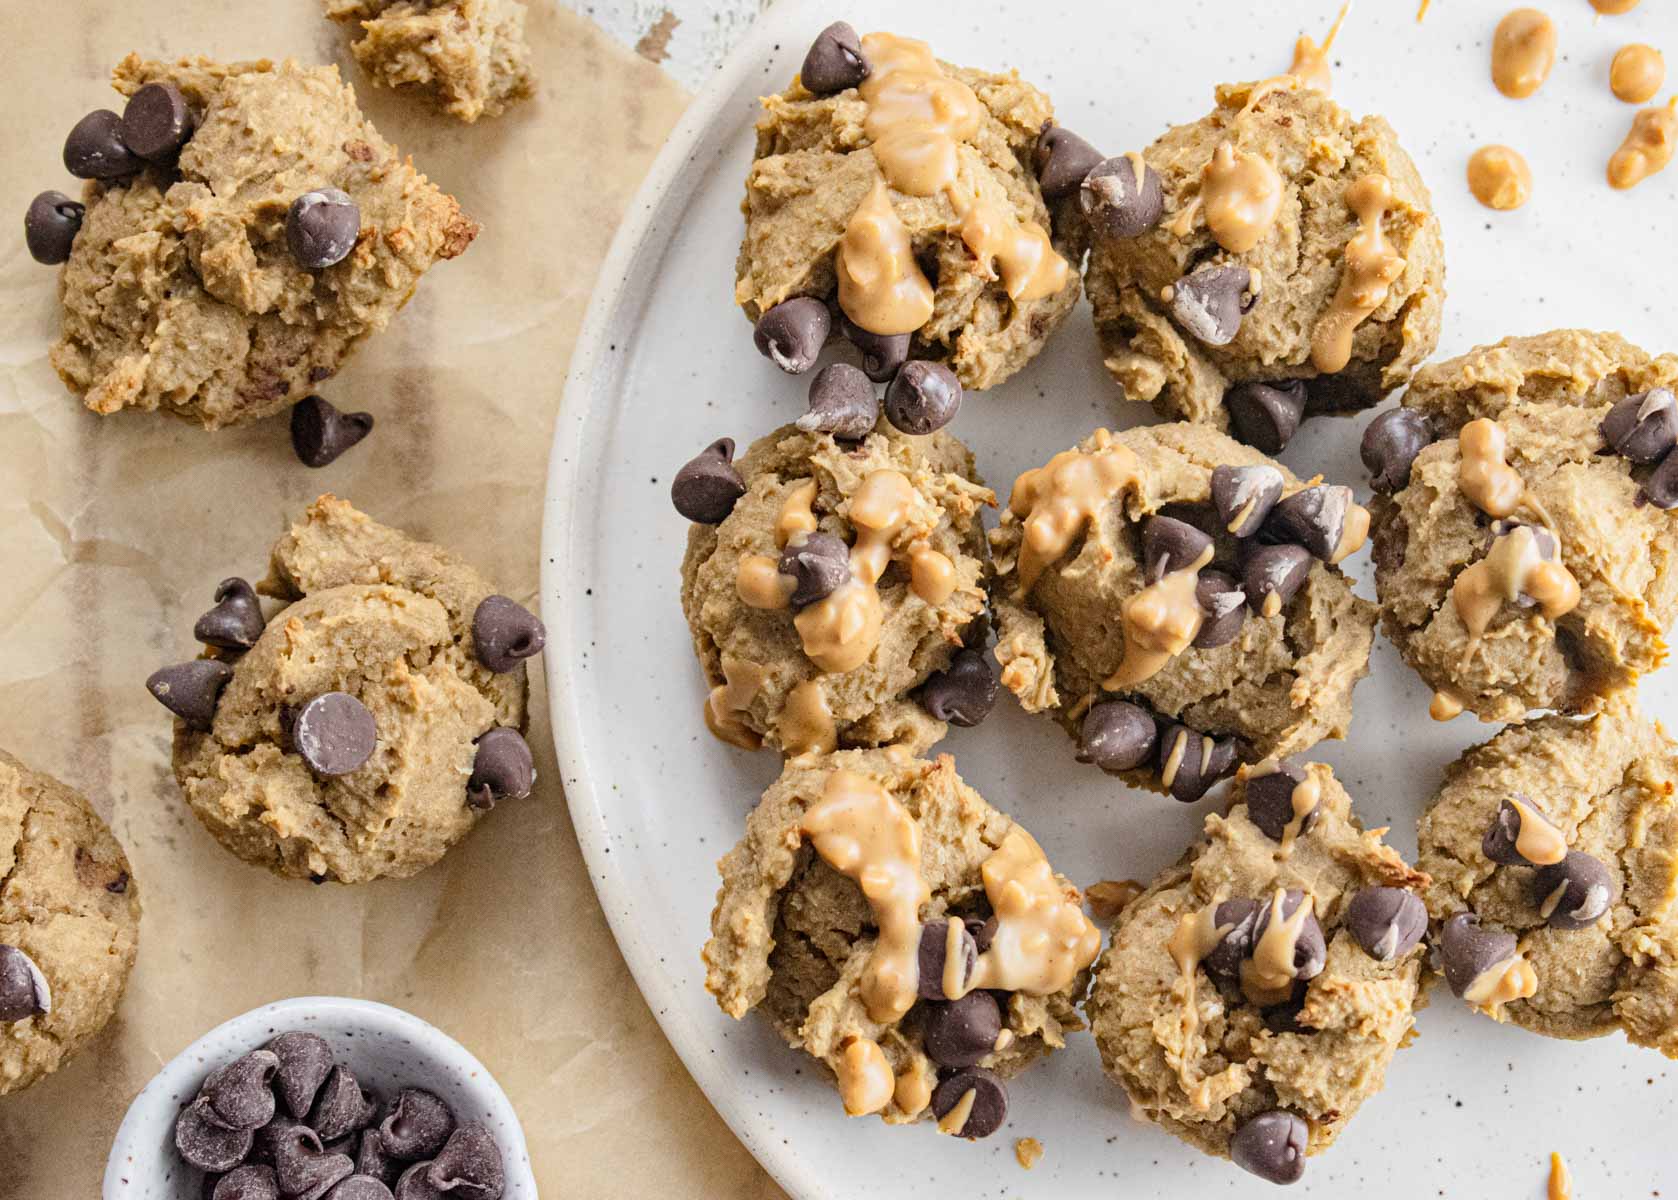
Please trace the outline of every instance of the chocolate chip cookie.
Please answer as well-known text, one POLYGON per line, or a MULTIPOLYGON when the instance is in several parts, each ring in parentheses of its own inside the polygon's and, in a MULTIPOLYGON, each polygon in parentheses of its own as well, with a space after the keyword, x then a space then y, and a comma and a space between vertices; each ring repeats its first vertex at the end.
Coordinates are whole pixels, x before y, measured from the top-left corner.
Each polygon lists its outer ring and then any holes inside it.
POLYGON ((947 754, 930 763, 892 748, 793 759, 748 819, 745 838, 718 863, 722 878, 705 953, 707 987, 730 1017, 761 1010, 788 1043, 817 1059, 834 1078, 848 1115, 878 1114, 890 1124, 936 1119, 942 1132, 975 1139, 995 1133, 1007 1116, 1007 1080, 1083 1027, 1075 1009, 1100 945, 1100 933, 1083 914, 1079 890, 1054 872, 1031 835, 962 782, 947 754))

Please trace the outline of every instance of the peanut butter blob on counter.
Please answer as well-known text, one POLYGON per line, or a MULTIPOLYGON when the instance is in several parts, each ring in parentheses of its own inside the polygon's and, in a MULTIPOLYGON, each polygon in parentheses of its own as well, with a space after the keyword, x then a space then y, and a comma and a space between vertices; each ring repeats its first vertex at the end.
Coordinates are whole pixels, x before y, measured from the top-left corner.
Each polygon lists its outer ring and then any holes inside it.
POLYGON ((1607 15, 1619 15, 1629 12, 1638 6, 1639 0, 1591 0, 1592 7, 1600 14, 1607 15))
POLYGON ((1489 145, 1478 148, 1470 158, 1467 167, 1467 180, 1471 192, 1480 203, 1495 210, 1511 210, 1523 206, 1531 196, 1532 176, 1526 160, 1519 152, 1505 145, 1489 145))
POLYGON ((1646 44, 1632 43, 1619 49, 1612 60, 1610 70, 1610 88, 1617 98, 1628 103, 1644 103, 1653 98, 1664 83, 1665 72, 1664 57, 1659 50, 1646 44))
POLYGON ((1678 97, 1674 97, 1668 104, 1639 111, 1623 143, 1610 158, 1607 169, 1608 182, 1616 189, 1628 189, 1665 168, 1671 160, 1678 135, 1678 97))
POLYGON ((1507 97, 1518 99, 1530 97, 1543 85, 1554 64, 1557 40, 1556 27, 1547 15, 1534 8, 1519 8, 1508 13, 1499 23, 1493 36, 1491 66, 1492 79, 1498 90, 1507 97))

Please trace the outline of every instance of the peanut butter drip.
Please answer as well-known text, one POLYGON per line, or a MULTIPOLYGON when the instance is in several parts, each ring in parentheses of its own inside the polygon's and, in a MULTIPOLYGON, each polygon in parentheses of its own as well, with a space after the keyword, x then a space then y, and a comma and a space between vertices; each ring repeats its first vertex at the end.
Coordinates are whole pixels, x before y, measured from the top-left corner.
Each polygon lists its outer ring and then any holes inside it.
POLYGON ((1464 702, 1462 698, 1450 690, 1441 690, 1435 692, 1430 702, 1429 715, 1434 721, 1443 722, 1452 720, 1464 710, 1464 702))
MULTIPOLYGON (((1181 915, 1167 945, 1167 949, 1179 971, 1180 1010, 1182 1021, 1182 1041, 1186 1044, 1198 1030, 1199 1018, 1196 1000, 1198 969, 1200 962, 1217 947, 1234 925, 1217 925, 1214 915, 1222 899, 1215 899, 1200 909, 1181 915)), ((1191 1061, 1186 1051, 1176 1056, 1175 1067, 1179 1081, 1197 1108, 1206 1109, 1210 1103, 1205 1082, 1194 1074, 1191 1061)))
POLYGON ((704 705, 704 718, 707 727, 714 736, 728 743, 747 750, 756 750, 762 747, 762 738, 742 721, 742 716, 758 693, 767 677, 767 669, 755 662, 724 656, 721 662, 725 683, 713 688, 708 695, 704 705))
POLYGON ((1240 971, 1242 992, 1256 1005, 1267 1006, 1282 1003, 1290 998, 1295 977, 1295 956, 1299 936, 1314 907, 1314 899, 1308 892, 1291 916, 1283 917, 1286 889, 1277 888, 1271 901, 1269 919, 1264 933, 1255 944, 1251 958, 1243 960, 1240 971))
POLYGON ((932 196, 954 184, 957 172, 959 143, 971 139, 981 127, 985 110, 969 86, 946 75, 925 42, 885 33, 870 33, 862 39, 863 50, 872 70, 857 90, 869 108, 863 123, 886 181, 898 191, 915 196, 932 196))
POLYGON ((1559 1152, 1551 1152, 1550 1171, 1547 1190, 1548 1200, 1572 1200, 1573 1196, 1571 1174, 1564 1160, 1559 1152))
POLYGON ((940 1133, 952 1135, 958 1134, 965 1126, 970 1118, 977 1094, 976 1089, 970 1088, 961 1095, 954 1106, 938 1121, 937 1127, 940 1133))
POLYGON ((835 1068, 841 1097, 846 1113, 852 1117, 881 1111, 893 1100, 896 1080, 882 1049, 875 1040, 867 1038, 849 1038, 843 1045, 835 1068))
POLYGON ((1336 373, 1350 362, 1354 330, 1386 300, 1391 285, 1403 272, 1407 263, 1386 238, 1382 223, 1394 200, 1390 179, 1380 173, 1361 176, 1347 188, 1346 201, 1360 222, 1360 229, 1346 245, 1341 280, 1330 307, 1319 320, 1313 335, 1312 362, 1320 372, 1336 373))
POLYGON ((1636 8, 1640 0, 1591 0, 1592 7, 1600 14, 1607 15, 1619 15, 1627 13, 1636 8))
POLYGON ((1532 8, 1518 8, 1507 14, 1499 23, 1494 33, 1492 48, 1491 71, 1494 84, 1501 93, 1510 98, 1523 99, 1535 93, 1545 81, 1555 61, 1557 38, 1555 25, 1543 12, 1532 8))
POLYGON ((867 331, 883 335, 913 333, 931 317, 934 304, 933 288, 915 260, 908 230, 896 215, 884 181, 878 181, 850 218, 837 251, 836 270, 840 306, 851 320, 867 331))
POLYGON ((1659 50, 1646 44, 1635 43, 1624 46, 1617 51, 1611 63, 1610 76, 1611 91, 1619 99, 1628 103, 1643 103, 1653 98, 1664 82, 1664 58, 1659 50))
POLYGON ((1581 599, 1577 582, 1562 562, 1544 560, 1532 528, 1522 524, 1497 537, 1486 556, 1463 570, 1452 585, 1453 606, 1469 632, 1469 656, 1504 603, 1515 602, 1523 594, 1536 601, 1543 616, 1552 621, 1573 610, 1581 599))
POLYGON ((917 1052, 896 1076, 892 1103, 906 1117, 913 1118, 926 1109, 930 1103, 934 1077, 929 1061, 917 1052))
POLYGON ((1520 153, 1505 145, 1489 145, 1478 148, 1468 161, 1467 180, 1471 193, 1483 206, 1502 211, 1513 210, 1525 204, 1532 193, 1532 176, 1528 164, 1520 153))
POLYGON ((1025 1137, 1017 1140, 1014 1147, 1016 1160, 1023 1169, 1030 1170, 1041 1160, 1044 1154, 1044 1149, 1041 1142, 1033 1137, 1025 1137))
POLYGON ((1300 35, 1295 44, 1292 64, 1286 74, 1297 79, 1305 86, 1329 94, 1332 82, 1328 53, 1344 21, 1350 6, 1350 0, 1341 6, 1337 16, 1322 44, 1318 46, 1309 35, 1300 35))
POLYGON ((1666 105, 1642 110, 1634 117, 1632 127, 1622 144, 1610 158, 1607 173, 1609 184, 1617 189, 1627 189, 1665 168, 1671 160, 1678 137, 1678 95, 1666 105))
MULTIPOLYGON (((1294 785, 1290 793, 1291 815, 1283 830, 1276 857, 1281 860, 1290 857, 1295 843, 1306 819, 1318 806, 1321 799, 1321 786, 1316 776, 1308 770, 1303 779, 1294 785)), ((1279 761, 1273 758, 1268 758, 1244 771, 1244 777, 1249 780, 1275 774, 1279 769, 1279 761)))
POLYGON ((1347 506, 1340 538, 1328 561, 1332 564, 1337 564, 1358 551, 1366 544, 1371 521, 1370 511, 1362 505, 1352 503, 1347 506))
POLYGON ((909 554, 910 580, 911 590, 926 603, 933 606, 941 605, 954 592, 957 582, 954 565, 948 557, 922 542, 911 547, 909 554))
POLYGON ((1514 849, 1527 861, 1536 865, 1548 865, 1561 862, 1566 857, 1567 845, 1564 837, 1558 828, 1537 815, 1535 811, 1519 797, 1511 797, 1510 801, 1520 819, 1514 849))
POLYGON ((1120 608, 1125 650, 1119 667, 1102 685, 1107 691, 1124 691, 1152 677, 1177 655, 1186 650, 1199 633, 1205 617, 1196 597, 1199 570, 1210 563, 1214 549, 1209 545, 1192 565, 1169 572, 1125 601, 1120 608))
POLYGON ((819 679, 810 679, 795 686, 788 695, 776 720, 776 730, 784 753, 790 756, 831 753, 837 747, 837 734, 833 716, 819 679))
POLYGON ((1517 952, 1510 957, 1493 964, 1474 978, 1464 993, 1464 1001, 1490 1015, 1496 1016, 1503 1005, 1517 1000, 1529 998, 1537 993, 1537 983, 1535 971, 1521 953, 1517 952))
POLYGON ((1208 229, 1222 248, 1238 255, 1254 248, 1272 228, 1279 212, 1282 196, 1282 182, 1276 170, 1263 156, 1237 150, 1230 141, 1220 144, 1202 174, 1201 199, 1208 229))
POLYGON ((1515 512, 1527 494, 1524 479, 1506 461, 1507 437, 1501 426, 1490 418, 1477 418, 1463 426, 1458 436, 1459 456, 1458 484, 1461 490, 1477 508, 1493 518, 1505 518, 1515 512))
POLYGON ((981 864, 981 875, 997 924, 991 944, 978 958, 967 989, 998 989, 1045 996, 1067 988, 1077 974, 1093 962, 1100 949, 1100 933, 1082 912, 1079 893, 1058 883, 1040 846, 1021 826, 1012 826, 999 847, 981 864))
MULTIPOLYGON (((829 776, 821 799, 805 813, 799 833, 811 839, 818 854, 833 868, 856 882, 866 898, 879 931, 859 991, 870 1019, 885 1025, 896 1021, 908 1011, 916 999, 920 934, 919 907, 930 899, 930 890, 922 875, 919 828, 906 809, 881 784, 855 772, 839 768, 829 776)), ((847 1101, 847 1111, 877 1111, 893 1095, 892 1072, 885 1066, 882 1098, 873 1108, 854 1110, 847 1101)))
POLYGON ((849 556, 850 579, 823 599, 802 609, 793 619, 806 655, 826 672, 843 673, 859 667, 871 656, 880 636, 883 611, 876 584, 891 562, 892 541, 906 524, 916 497, 911 483, 900 471, 882 470, 871 474, 850 500, 849 520, 856 532, 849 556))
POLYGON ((818 490, 815 479, 806 479, 795 486, 788 494, 777 517, 774 531, 777 547, 784 548, 794 537, 814 532, 819 524, 813 512, 813 503, 818 490))
POLYGON ((1025 472, 1015 482, 1009 501, 1010 514, 1024 524, 1016 569, 1022 595, 1029 593, 1044 569, 1062 556, 1107 503, 1141 482, 1140 465, 1134 453, 1104 430, 1095 432, 1096 450, 1073 449, 1056 454, 1045 466, 1025 472))
POLYGON ((1000 278, 1010 299, 1020 303, 1056 294, 1066 285, 1070 267, 1055 250, 1046 232, 1035 222, 1018 220, 1007 209, 985 200, 972 200, 964 210, 958 194, 952 191, 950 199, 962 216, 960 234, 964 243, 991 278, 1000 278))
POLYGON ((750 607, 762 610, 777 610, 786 608, 797 583, 792 577, 780 573, 778 559, 764 555, 744 555, 737 561, 736 590, 741 600, 750 607))

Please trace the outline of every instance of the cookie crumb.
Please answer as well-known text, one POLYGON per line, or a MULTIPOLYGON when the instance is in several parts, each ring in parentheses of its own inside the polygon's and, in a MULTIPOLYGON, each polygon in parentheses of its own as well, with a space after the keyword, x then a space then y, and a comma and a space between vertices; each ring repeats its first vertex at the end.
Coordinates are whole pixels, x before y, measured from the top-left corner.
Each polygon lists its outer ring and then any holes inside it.
POLYGON ((1040 1161, 1044 1153, 1044 1148, 1038 1139, 1031 1137, 1016 1139, 1014 1150, 1016 1158, 1022 1168, 1030 1170, 1040 1161))
POLYGON ((1110 921, 1143 890, 1143 885, 1134 880, 1104 880, 1090 885, 1085 891, 1086 902, 1091 912, 1098 920, 1110 921))
POLYGON ((655 64, 664 62, 669 56, 669 43, 674 32, 681 20, 667 7, 636 43, 634 48, 637 54, 655 64))

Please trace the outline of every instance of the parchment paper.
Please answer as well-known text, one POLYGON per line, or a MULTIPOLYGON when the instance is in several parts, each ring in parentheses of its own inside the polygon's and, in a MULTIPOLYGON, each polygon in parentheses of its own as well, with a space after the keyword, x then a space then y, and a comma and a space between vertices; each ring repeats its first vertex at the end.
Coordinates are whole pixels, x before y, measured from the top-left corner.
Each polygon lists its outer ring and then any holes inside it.
POLYGON ((0 1102, 0 1194, 20 1200, 87 1200, 98 1195, 108 1145, 127 1103, 163 1062, 221 1020, 275 998, 320 992, 368 997, 401 1006, 449 1031, 483 1059, 519 1108, 544 1196, 772 1197, 780 1194, 722 1125, 658 1032, 609 936, 565 814, 539 680, 531 702, 539 784, 530 800, 502 805, 441 863, 412 881, 348 888, 281 881, 222 852, 184 808, 168 767, 169 720, 141 686, 151 669, 195 653, 189 630, 222 576, 263 574, 268 546, 290 516, 320 491, 333 490, 379 518, 459 550, 513 596, 534 605, 546 454, 567 358, 612 228, 687 97, 665 76, 550 0, 531 0, 531 33, 542 82, 537 100, 470 128, 434 116, 417 100, 368 87, 314 0, 255 5, 212 0, 81 1, 35 7, 10 0, 2 51, 9 100, 0 135, 0 745, 83 791, 110 822, 132 859, 145 908, 138 965, 120 1014, 95 1045, 53 1078, 0 1102), (38 189, 76 190, 59 161, 64 134, 90 108, 117 106, 107 72, 131 48, 151 56, 336 60, 380 128, 485 226, 465 256, 435 269, 389 330, 369 342, 322 394, 342 407, 375 413, 373 436, 328 468, 310 472, 293 459, 284 418, 213 435, 158 414, 91 415, 62 387, 45 358, 56 329, 55 270, 34 264, 21 243, 21 214, 38 189))

